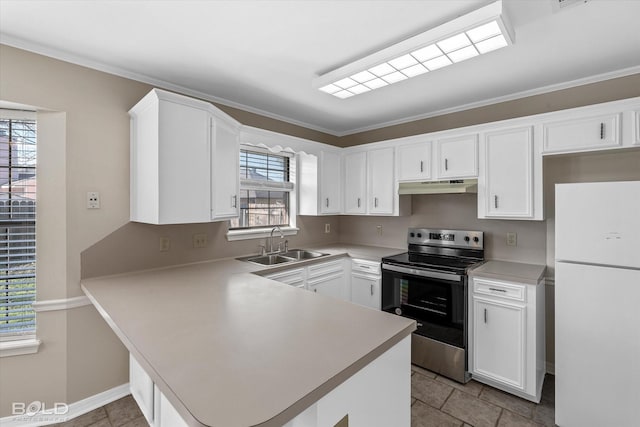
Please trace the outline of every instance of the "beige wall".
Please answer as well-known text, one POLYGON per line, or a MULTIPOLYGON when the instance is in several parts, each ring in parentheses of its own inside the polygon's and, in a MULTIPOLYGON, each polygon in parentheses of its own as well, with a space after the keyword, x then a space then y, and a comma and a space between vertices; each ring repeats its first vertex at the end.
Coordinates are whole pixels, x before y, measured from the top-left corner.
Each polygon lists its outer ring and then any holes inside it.
MULTIPOLYGON (((256 252, 256 241, 225 242, 225 223, 172 226, 154 226, 129 222, 129 125, 127 111, 151 89, 148 85, 5 46, 0 44, 0 100, 30 105, 39 109, 38 300, 57 299, 83 295, 79 285, 81 275, 88 276, 256 252), (86 191, 100 191, 102 204, 101 210, 86 210, 85 203, 86 191), (205 232, 209 235, 210 246, 202 250, 191 249, 191 234, 205 232), (158 251, 158 240, 162 235, 172 238, 172 250, 166 254, 158 251)), ((38 354, 0 359, 0 417, 9 415, 11 402, 41 400, 49 404, 58 401, 72 402, 127 382, 126 351, 91 306, 71 310, 47 312, 38 314, 38 336, 44 341, 38 354)), ((549 222, 477 220, 474 196, 434 196, 413 196, 413 215, 404 218, 336 217, 303 217, 299 219, 300 235, 289 238, 292 247, 337 241, 405 247, 404 234, 408 225, 478 229, 487 232, 487 257, 541 263, 549 259, 547 248, 552 230, 549 222), (518 232, 518 247, 505 246, 506 231, 518 232), (332 223, 332 235, 323 234, 325 222, 332 223), (382 238, 376 235, 376 225, 383 225, 382 238)), ((222 106, 225 111, 246 124, 342 146, 542 112, 640 95, 639 75, 563 91, 340 138, 222 106)), ((602 165, 595 159, 569 160, 545 160, 545 171, 561 180, 570 169, 570 179, 586 179, 602 165)), ((633 175, 638 165, 624 155, 608 158, 604 174, 614 168, 633 175)))

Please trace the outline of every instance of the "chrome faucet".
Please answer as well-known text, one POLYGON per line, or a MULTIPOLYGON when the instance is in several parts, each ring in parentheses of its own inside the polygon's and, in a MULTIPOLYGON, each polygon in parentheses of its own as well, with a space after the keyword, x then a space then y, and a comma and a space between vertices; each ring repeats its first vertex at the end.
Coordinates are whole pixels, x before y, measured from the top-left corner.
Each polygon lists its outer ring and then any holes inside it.
MULTIPOLYGON (((270 233, 269 248, 269 252, 272 253, 274 252, 273 247, 273 235, 275 230, 277 230, 280 232, 280 236, 281 240, 284 239, 284 234, 280 227, 278 226, 276 226, 272 228, 270 233)), ((278 251, 280 251, 280 245, 278 245, 278 251)))

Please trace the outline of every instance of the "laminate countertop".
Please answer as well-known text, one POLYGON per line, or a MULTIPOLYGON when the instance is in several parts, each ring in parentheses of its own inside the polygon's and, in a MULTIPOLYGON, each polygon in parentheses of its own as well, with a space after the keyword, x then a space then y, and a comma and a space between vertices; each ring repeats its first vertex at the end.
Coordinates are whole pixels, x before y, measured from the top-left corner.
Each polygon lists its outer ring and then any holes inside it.
POLYGON ((546 266, 542 265, 503 261, 494 260, 490 260, 474 268, 468 272, 469 276, 482 277, 492 279, 504 280, 533 285, 536 285, 543 282, 544 275, 546 270, 546 266))
MULTIPOLYGON (((232 259, 220 260, 83 280, 82 288, 109 325, 189 425, 219 427, 282 426, 415 330, 415 321, 323 296, 273 281, 252 273, 264 273, 278 270, 232 259)), ((342 245, 312 248, 331 254, 318 260, 289 263, 286 267, 291 268, 351 255, 358 258, 375 259, 403 251, 397 249, 342 245)))

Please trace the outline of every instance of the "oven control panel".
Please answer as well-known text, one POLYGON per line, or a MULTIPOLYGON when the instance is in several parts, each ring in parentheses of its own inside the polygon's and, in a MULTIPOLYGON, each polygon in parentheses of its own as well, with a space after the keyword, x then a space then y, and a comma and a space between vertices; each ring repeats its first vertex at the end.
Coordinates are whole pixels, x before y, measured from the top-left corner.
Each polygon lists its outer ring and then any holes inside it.
POLYGON ((426 228, 410 228, 408 231, 408 238, 407 240, 409 244, 464 248, 483 249, 483 232, 479 231, 455 230, 430 229, 426 228))

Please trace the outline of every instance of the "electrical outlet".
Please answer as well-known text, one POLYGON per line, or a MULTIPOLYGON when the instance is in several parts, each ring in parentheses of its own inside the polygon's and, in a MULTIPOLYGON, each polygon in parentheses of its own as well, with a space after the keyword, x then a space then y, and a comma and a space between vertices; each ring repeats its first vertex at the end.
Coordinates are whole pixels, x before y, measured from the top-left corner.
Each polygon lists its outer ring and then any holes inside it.
POLYGON ((193 244, 193 248, 204 248, 206 247, 208 242, 207 235, 206 233, 197 233, 199 234, 194 234, 192 237, 193 244))
POLYGON ((162 252, 166 252, 170 250, 170 247, 171 243, 169 237, 161 237, 160 240, 160 251, 162 252))
POLYGON ((517 233, 513 232, 507 232, 506 242, 507 246, 517 246, 517 233))
POLYGON ((87 192, 87 209, 100 209, 100 197, 98 192, 87 192))
POLYGON ((326 234, 330 233, 330 225, 331 225, 330 223, 326 223, 325 226, 325 233, 328 233, 326 234))
POLYGON ((380 237, 382 234, 382 225, 377 225, 376 230, 377 228, 377 233, 380 237))

